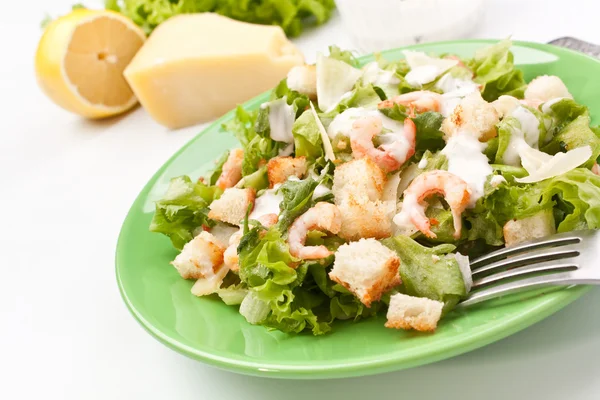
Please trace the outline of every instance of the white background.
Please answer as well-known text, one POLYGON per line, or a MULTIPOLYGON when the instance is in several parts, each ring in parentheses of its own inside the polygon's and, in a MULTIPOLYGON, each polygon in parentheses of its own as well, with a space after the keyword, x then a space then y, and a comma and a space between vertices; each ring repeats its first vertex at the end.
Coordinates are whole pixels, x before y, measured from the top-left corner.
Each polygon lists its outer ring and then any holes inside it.
MULTIPOLYGON (((600 290, 596 290, 554 316, 508 339, 456 358, 420 368, 364 378, 308 382, 261 379, 237 375, 211 368, 175 353, 148 336, 130 315, 120 299, 114 276, 114 250, 121 223, 138 191, 164 161, 199 131, 201 126, 170 132, 155 123, 140 109, 121 118, 100 122, 88 122, 54 107, 39 91, 34 78, 33 57, 40 33, 39 24, 46 10, 56 14, 66 10, 71 1, 2 1, 0 16, 0 399, 263 399, 363 399, 369 397, 432 399, 600 399, 600 311, 600 290)), ((546 1, 490 0, 485 17, 474 37, 504 38, 512 34, 515 39, 547 41, 565 34, 600 42, 599 6, 593 1, 546 1)), ((329 44, 351 47, 336 16, 327 26, 305 35, 297 42, 309 57, 329 44)))

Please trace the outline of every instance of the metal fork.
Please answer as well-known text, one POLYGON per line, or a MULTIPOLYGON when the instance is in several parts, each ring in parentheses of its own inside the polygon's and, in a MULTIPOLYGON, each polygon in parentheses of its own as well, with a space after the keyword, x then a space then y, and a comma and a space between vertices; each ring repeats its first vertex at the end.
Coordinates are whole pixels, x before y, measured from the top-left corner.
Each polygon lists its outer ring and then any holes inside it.
POLYGON ((600 235, 600 230, 583 230, 554 235, 504 248, 480 257, 471 262, 473 282, 472 290, 467 298, 458 306, 466 307, 497 297, 525 290, 547 286, 558 285, 566 286, 576 284, 600 284, 600 235))

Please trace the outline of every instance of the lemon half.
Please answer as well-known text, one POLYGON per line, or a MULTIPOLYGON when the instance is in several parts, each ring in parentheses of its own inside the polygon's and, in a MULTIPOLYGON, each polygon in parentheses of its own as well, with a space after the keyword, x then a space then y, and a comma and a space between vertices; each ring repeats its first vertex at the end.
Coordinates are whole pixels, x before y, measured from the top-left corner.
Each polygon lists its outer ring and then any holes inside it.
POLYGON ((88 118, 101 118, 116 115, 129 109, 137 103, 135 96, 123 76, 123 71, 145 41, 145 33, 129 19, 113 11, 78 9, 52 22, 46 29, 39 43, 35 59, 35 66, 38 83, 44 92, 57 104, 65 109, 88 118))

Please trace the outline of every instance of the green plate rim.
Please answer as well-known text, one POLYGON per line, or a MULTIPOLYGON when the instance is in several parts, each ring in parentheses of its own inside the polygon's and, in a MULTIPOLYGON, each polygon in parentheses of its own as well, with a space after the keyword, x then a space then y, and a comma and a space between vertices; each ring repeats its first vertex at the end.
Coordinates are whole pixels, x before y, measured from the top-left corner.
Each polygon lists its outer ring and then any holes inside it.
MULTIPOLYGON (((119 261, 132 212, 137 204, 146 198, 141 196, 148 190, 152 183, 160 177, 168 166, 194 142, 199 139, 207 132, 216 128, 233 116, 234 110, 230 110, 191 139, 168 159, 146 183, 136 198, 123 222, 117 242, 115 257, 115 266, 116 278, 120 294, 129 311, 145 330, 156 339, 168 347, 184 355, 222 369, 254 376, 294 379, 323 379, 370 375, 414 367, 438 361, 471 351, 514 334, 553 314, 579 298, 590 290, 591 286, 574 286, 560 290, 561 296, 552 298, 538 306, 527 310, 491 329, 481 331, 476 334, 466 334, 457 339, 449 340, 442 345, 432 346, 431 350, 414 354, 405 351, 401 358, 394 354, 376 359, 361 359, 343 364, 300 365, 282 365, 266 362, 248 362, 220 356, 185 345, 164 334, 145 319, 130 300, 125 292, 120 273, 120 268, 125 268, 119 261)), ((425 50, 429 47, 466 44, 486 44, 495 43, 499 39, 474 39, 435 42, 402 47, 382 51, 381 54, 406 49, 418 49, 425 50)), ((600 64, 599 60, 585 54, 551 45, 525 41, 513 41, 514 45, 541 50, 552 48, 554 53, 561 52, 593 60, 600 64)), ((270 90, 244 103, 243 107, 252 107, 267 100, 270 90)), ((362 61, 372 60, 373 54, 358 57, 362 61)))

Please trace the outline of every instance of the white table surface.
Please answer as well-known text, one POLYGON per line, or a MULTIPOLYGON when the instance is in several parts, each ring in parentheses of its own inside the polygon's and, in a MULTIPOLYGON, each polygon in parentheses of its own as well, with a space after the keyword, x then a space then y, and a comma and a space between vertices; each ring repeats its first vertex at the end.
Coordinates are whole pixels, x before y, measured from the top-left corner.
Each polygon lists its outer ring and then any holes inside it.
MULTIPOLYGON (((33 56, 40 33, 39 23, 45 11, 63 12, 72 1, 11 1, 2 2, 0 9, 0 211, 0 399, 8 399, 280 399, 363 399, 369 397, 432 399, 600 399, 600 311, 600 290, 596 290, 553 316, 516 335, 463 356, 419 368, 363 378, 306 382, 262 379, 238 375, 209 367, 171 351, 145 333, 129 314, 121 300, 114 277, 114 248, 122 221, 140 188, 169 156, 202 129, 198 126, 172 132, 154 123, 140 108, 123 117, 101 122, 88 122, 61 110, 43 96, 34 79, 33 56)), ((486 15, 474 37, 504 38, 512 34, 515 39, 545 41, 568 34, 592 41, 600 41, 599 6, 590 1, 542 1, 491 0, 486 15)), ((329 24, 300 38, 297 42, 309 57, 331 43, 351 47, 336 16, 329 24)))

